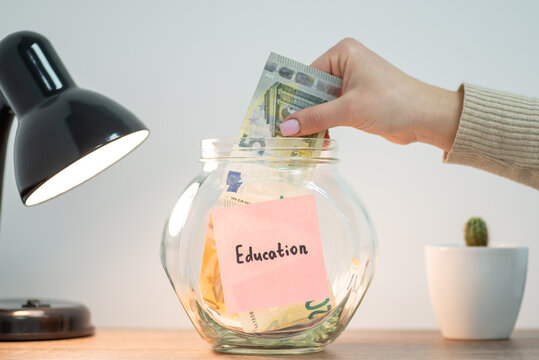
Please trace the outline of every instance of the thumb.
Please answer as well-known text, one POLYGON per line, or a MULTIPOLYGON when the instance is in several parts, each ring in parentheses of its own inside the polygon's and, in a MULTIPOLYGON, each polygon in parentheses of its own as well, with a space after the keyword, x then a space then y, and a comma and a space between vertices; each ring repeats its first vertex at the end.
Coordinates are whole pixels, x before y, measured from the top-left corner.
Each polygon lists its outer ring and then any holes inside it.
POLYGON ((302 136, 317 133, 336 126, 345 124, 346 116, 343 96, 325 103, 309 107, 298 111, 286 117, 280 125, 281 134, 284 136, 302 136))

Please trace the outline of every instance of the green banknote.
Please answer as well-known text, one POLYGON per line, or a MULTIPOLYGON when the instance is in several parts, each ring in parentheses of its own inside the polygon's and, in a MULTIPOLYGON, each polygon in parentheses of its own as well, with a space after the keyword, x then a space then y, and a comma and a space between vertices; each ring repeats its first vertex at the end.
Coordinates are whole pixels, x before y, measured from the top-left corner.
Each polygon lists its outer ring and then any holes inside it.
MULTIPOLYGON (((279 126, 286 117, 301 109, 326 102, 334 99, 339 95, 342 85, 341 79, 293 60, 271 52, 265 65, 256 89, 251 100, 240 130, 239 137, 243 140, 239 143, 239 147, 265 146, 263 138, 282 137, 279 126)), ((324 139, 325 131, 307 136, 297 141, 297 147, 313 146, 317 144, 308 139, 324 139)))
MULTIPOLYGON (((279 126, 287 116, 299 110, 335 99, 339 95, 342 85, 341 79, 278 54, 272 52, 267 60, 243 120, 238 136, 240 140, 232 153, 232 158, 252 148, 260 148, 254 152, 257 156, 287 158, 317 157, 316 149, 320 149, 326 132, 319 133, 292 139, 283 139, 279 126)), ((226 206, 241 204, 243 198, 260 201, 301 194, 289 194, 279 193, 273 184, 274 191, 253 191, 257 181, 249 181, 249 177, 254 177, 280 180, 281 174, 266 163, 262 165, 252 161, 231 163, 227 166, 223 180, 223 193, 220 199, 221 205, 226 206)), ((289 167, 301 167, 305 170, 314 167, 315 163, 304 163, 290 160, 289 167)), ((295 177, 308 177, 310 172, 304 171, 295 177)))

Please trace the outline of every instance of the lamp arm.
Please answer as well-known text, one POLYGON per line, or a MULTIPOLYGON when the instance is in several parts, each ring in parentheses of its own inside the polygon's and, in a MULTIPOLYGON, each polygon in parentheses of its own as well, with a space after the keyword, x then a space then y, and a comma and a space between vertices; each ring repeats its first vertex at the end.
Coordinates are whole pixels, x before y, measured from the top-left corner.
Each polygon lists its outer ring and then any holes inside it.
MULTIPOLYGON (((1 214, 2 206, 3 182, 6 156, 8 140, 10 129, 13 122, 14 115, 11 109, 8 105, 4 98, 3 94, 0 91, 0 214, 1 214)), ((0 222, 1 220, 1 215, 0 216, 0 222)))

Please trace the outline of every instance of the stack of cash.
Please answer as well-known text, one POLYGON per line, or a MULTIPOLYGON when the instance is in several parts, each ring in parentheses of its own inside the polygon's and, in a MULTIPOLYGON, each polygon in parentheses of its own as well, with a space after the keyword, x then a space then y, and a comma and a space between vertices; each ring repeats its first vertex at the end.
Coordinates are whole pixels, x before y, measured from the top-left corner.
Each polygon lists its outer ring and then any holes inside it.
MULTIPOLYGON (((265 159, 278 158, 282 159, 314 156, 314 149, 319 149, 325 136, 325 131, 300 138, 282 140, 279 126, 286 117, 301 109, 335 99, 339 94, 343 80, 275 53, 271 53, 266 63, 262 74, 243 121, 239 135, 239 141, 234 151, 240 152, 249 148, 260 149, 254 152, 265 159), (271 147, 266 147, 269 138, 276 138, 271 147)), ((212 222, 211 217, 207 229, 199 287, 205 305, 214 312, 226 318, 239 320, 244 331, 250 333, 272 332, 290 328, 310 322, 328 313, 335 305, 332 289, 328 282, 330 297, 306 302, 232 314, 226 313, 224 298, 212 222)), ((262 162, 250 161, 230 161, 226 168, 222 184, 223 191, 218 201, 220 206, 232 206, 307 194, 307 189, 296 185, 298 180, 307 180, 309 173, 315 166, 312 162, 302 166, 302 171, 295 172, 295 181, 282 181, 281 175, 288 172, 269 165, 271 161, 262 162), (265 182, 250 179, 275 179, 270 186, 265 182)), ((297 167, 297 162, 290 162, 287 167, 297 167)))

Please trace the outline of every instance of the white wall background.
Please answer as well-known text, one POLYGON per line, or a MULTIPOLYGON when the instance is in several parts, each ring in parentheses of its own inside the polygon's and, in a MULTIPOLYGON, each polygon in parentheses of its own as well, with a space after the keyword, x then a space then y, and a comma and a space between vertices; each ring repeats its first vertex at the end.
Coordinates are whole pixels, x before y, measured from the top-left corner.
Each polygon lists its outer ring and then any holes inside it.
MULTIPOLYGON (((30 209, 23 206, 18 196, 13 173, 12 133, 6 168, 1 219, 0 258, 0 297, 22 296, 63 298, 81 301, 90 306, 96 326, 187 327, 189 323, 162 270, 158 255, 162 225, 186 183, 199 172, 198 151, 200 138, 235 136, 269 51, 273 51, 309 63, 343 37, 353 36, 405 71, 425 81, 454 90, 463 81, 539 97, 539 4, 532 1, 388 1, 384 2, 322 1, 46 1, 0 0, 0 37, 21 29, 39 31, 49 38, 79 85, 108 95, 136 113, 152 131, 149 140, 125 159, 92 180, 54 200, 30 209)), ((349 129, 336 129, 331 135, 341 143, 341 171, 364 200, 378 230, 381 257, 376 279, 350 326, 366 328, 433 328, 437 326, 427 293, 423 253, 426 243, 462 243, 462 227, 468 216, 479 215, 488 221, 492 243, 518 243, 530 247, 528 282, 517 327, 539 327, 539 192, 502 178, 470 168, 441 164, 441 151, 425 145, 398 146, 376 137, 349 129)))

